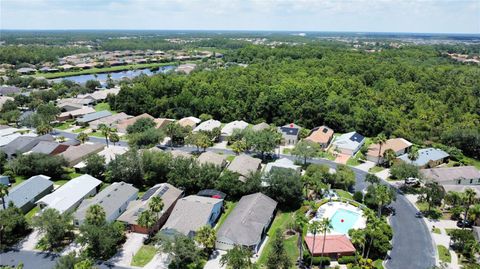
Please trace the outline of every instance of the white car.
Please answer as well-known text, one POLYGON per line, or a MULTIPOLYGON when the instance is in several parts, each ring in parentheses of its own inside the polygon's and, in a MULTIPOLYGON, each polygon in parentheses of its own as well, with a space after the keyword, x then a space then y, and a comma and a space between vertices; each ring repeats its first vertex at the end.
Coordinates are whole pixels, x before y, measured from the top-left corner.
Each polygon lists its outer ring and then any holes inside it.
POLYGON ((416 185, 420 183, 420 180, 417 178, 410 177, 405 179, 405 183, 406 185, 410 185, 411 186, 416 185))

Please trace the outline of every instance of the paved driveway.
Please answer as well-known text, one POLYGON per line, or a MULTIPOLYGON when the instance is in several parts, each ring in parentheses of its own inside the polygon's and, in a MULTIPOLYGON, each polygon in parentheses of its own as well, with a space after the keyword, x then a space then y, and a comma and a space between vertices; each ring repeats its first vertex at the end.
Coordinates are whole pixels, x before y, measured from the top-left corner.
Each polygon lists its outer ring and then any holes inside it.
POLYGON ((143 242, 147 235, 136 233, 128 233, 126 241, 123 246, 121 250, 113 257, 107 262, 119 266, 130 266, 133 257, 143 244, 143 242))
POLYGON ((42 236, 37 229, 34 229, 31 233, 18 243, 17 242, 16 248, 22 250, 30 251, 34 251, 37 244, 41 238, 42 236))
POLYGON ((205 269, 223 269, 227 267, 221 266, 220 261, 221 257, 225 254, 226 254, 226 251, 220 250, 216 250, 212 255, 205 265, 204 268, 205 269))

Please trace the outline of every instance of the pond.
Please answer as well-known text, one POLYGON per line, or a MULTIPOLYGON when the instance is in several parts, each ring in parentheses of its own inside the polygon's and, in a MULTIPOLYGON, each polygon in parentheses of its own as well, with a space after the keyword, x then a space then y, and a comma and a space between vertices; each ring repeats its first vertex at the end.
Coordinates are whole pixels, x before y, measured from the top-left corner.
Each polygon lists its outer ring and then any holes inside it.
POLYGON ((97 80, 103 85, 105 85, 109 74, 113 80, 120 80, 124 78, 128 78, 130 79, 138 76, 142 74, 149 76, 156 74, 162 73, 166 73, 170 71, 174 70, 175 66, 169 66, 159 66, 158 70, 152 71, 150 68, 131 70, 110 72, 108 73, 97 73, 96 76, 93 74, 80 75, 70 76, 54 79, 51 81, 58 82, 65 80, 70 80, 79 84, 83 84, 90 80, 97 80))

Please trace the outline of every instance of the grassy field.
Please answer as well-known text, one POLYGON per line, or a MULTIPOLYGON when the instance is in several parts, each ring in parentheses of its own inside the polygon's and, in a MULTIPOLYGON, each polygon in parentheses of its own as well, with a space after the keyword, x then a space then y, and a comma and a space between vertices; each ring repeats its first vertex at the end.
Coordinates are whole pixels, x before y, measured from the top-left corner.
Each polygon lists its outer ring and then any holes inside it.
POLYGON ((94 108, 96 112, 97 111, 101 111, 105 110, 109 111, 113 114, 116 114, 116 112, 111 110, 111 108, 109 104, 110 103, 104 102, 96 104, 94 108))
POLYGON ((12 188, 18 185, 26 180, 25 177, 21 176, 16 176, 14 177, 15 181, 10 188, 12 188))
POLYGON ((36 206, 30 210, 25 216, 27 220, 28 221, 30 222, 35 215, 39 210, 39 208, 40 207, 36 206))
POLYGON ((350 193, 344 190, 340 189, 335 189, 335 191, 338 195, 339 197, 349 199, 353 199, 353 195, 350 193))
POLYGON ((228 155, 226 159, 228 160, 226 161, 230 161, 229 162, 233 161, 233 159, 237 156, 233 155, 229 155, 229 157, 228 155))
POLYGON ((228 216, 235 207, 237 203, 235 202, 230 201, 226 201, 226 209, 224 213, 222 214, 215 227, 216 230, 218 230, 224 222, 228 216))
POLYGON ((84 127, 80 128, 73 130, 73 133, 79 133, 83 132, 89 128, 87 127, 84 127))
POLYGON ((384 170, 386 168, 378 166, 375 166, 369 169, 370 174, 371 173, 377 173, 384 170))
POLYGON ((437 245, 437 249, 439 254, 439 257, 442 262, 445 262, 450 263, 451 261, 451 257, 449 251, 445 246, 441 245, 437 245))
POLYGON ((363 159, 363 156, 360 151, 352 157, 348 159, 347 164, 347 165, 352 166, 356 166, 361 164, 360 159, 363 159))
POLYGON ((133 257, 131 264, 133 266, 143 267, 152 260, 156 253, 156 248, 152 246, 148 245, 143 245, 139 250, 133 257))
POLYGON ((55 128, 62 130, 65 130, 71 128, 74 122, 75 121, 68 120, 70 121, 66 121, 54 127, 55 128))
POLYGON ((177 64, 174 62, 170 62, 166 63, 156 63, 136 64, 120 66, 107 67, 103 68, 93 68, 84 70, 72 71, 63 72, 49 73, 38 73, 34 76, 43 77, 47 79, 59 78, 63 77, 79 75, 105 73, 121 71, 136 69, 153 68, 163 66, 177 64))

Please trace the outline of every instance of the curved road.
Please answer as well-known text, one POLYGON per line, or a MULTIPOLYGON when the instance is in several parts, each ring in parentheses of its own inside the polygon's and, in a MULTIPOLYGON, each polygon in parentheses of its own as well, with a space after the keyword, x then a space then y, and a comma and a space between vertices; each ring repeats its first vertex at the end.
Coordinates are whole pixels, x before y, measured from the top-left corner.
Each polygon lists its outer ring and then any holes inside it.
MULTIPOLYGON (((432 268, 435 264, 435 250, 429 230, 423 220, 415 217, 416 209, 399 191, 395 202, 391 204, 395 209, 396 214, 390 217, 390 224, 394 230, 393 243, 393 248, 390 253, 390 258, 386 263, 387 269, 427 269, 432 268)), ((364 181, 367 172, 352 167, 356 178, 355 190, 363 190, 368 184, 364 181)), ((337 165, 335 162, 324 159, 309 159, 310 163, 323 164, 335 169, 337 165)), ((230 149, 221 149, 209 148, 208 151, 220 152, 224 154, 234 154, 230 149)), ((58 134, 70 139, 74 138, 78 135, 58 130, 58 134)), ((12 257, 8 252, 0 255, 0 265, 7 260, 4 260, 12 257)), ((176 150, 189 151, 196 151, 195 147, 177 147, 176 150)), ((90 137, 90 141, 100 143, 106 143, 103 138, 90 137)), ((290 155, 285 155, 281 154, 279 157, 294 160, 297 159, 290 155)), ((41 258, 38 253, 33 253, 33 259, 37 259, 41 258)), ((127 146, 126 142, 122 141, 117 145, 127 146)), ((29 258, 32 254, 25 253, 29 258)), ((17 254, 24 253, 21 250, 17 254)))

